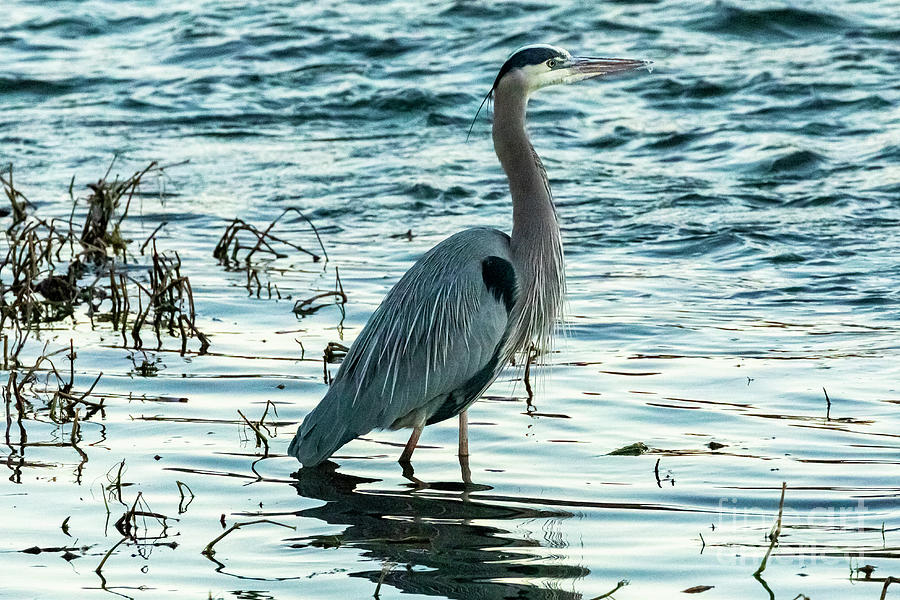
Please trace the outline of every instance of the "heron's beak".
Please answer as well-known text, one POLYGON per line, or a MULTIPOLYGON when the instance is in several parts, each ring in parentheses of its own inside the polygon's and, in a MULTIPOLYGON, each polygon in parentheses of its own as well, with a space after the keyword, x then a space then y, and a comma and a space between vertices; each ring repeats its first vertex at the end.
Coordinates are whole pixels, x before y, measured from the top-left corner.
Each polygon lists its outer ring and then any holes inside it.
POLYGON ((574 57, 569 64, 562 67, 565 73, 563 79, 564 83, 571 83, 597 77, 623 73, 643 68, 650 70, 652 61, 647 60, 608 58, 574 57))

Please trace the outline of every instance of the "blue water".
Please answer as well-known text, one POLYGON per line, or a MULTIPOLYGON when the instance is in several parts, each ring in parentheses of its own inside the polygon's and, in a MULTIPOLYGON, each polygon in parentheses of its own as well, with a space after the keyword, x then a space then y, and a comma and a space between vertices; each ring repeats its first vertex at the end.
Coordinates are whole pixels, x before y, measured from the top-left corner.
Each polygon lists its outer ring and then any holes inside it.
MULTIPOLYGON (((369 598, 381 579, 380 598, 596 598, 629 579, 614 598, 677 598, 694 586, 712 586, 702 598, 878 598, 886 575, 900 576, 900 265, 896 243, 900 214, 900 11, 897 1, 516 3, 379 1, 362 4, 287 2, 62 1, 42 4, 12 0, 0 25, 0 149, 37 216, 69 218, 68 181, 81 201, 117 155, 111 174, 128 175, 153 160, 178 165, 147 181, 125 224, 136 264, 140 244, 164 220, 157 244, 179 252, 194 289, 201 329, 211 336, 210 354, 180 356, 177 338, 139 351, 82 313, 34 335, 29 352, 67 347, 71 337, 78 352, 76 387, 83 390, 103 371, 97 391, 107 408, 79 425, 84 460, 71 444, 71 424, 54 424, 39 389, 19 431, 15 406, 6 405, 8 439, 0 451, 10 473, 0 486, 0 598, 110 597, 110 592, 136 598, 369 598), (508 231, 511 219, 506 183, 490 144, 490 114, 481 113, 466 143, 468 126, 504 59, 516 46, 552 42, 578 54, 653 59, 653 72, 542 91, 530 103, 529 128, 549 174, 563 228, 569 284, 567 336, 539 367, 532 410, 516 369, 505 373, 470 413, 473 486, 463 485, 456 459, 454 422, 429 427, 414 458, 416 483, 405 479, 395 461, 404 433, 374 432, 339 451, 335 475, 295 479, 296 460, 282 455, 297 424, 325 392, 321 351, 329 341, 351 342, 388 289, 422 252, 460 228, 485 224, 508 231), (263 227, 291 205, 315 222, 330 259, 316 264, 300 253, 253 263, 264 290, 248 294, 246 272, 219 264, 211 253, 227 222, 236 217, 263 227), (99 576, 93 571, 121 536, 112 525, 140 493, 153 510, 173 518, 163 532, 151 521, 140 537, 117 546, 99 576), (349 298, 344 313, 332 306, 298 320, 292 302, 333 288, 337 269, 349 298), (270 421, 272 456, 264 459, 236 410, 258 419, 269 399, 279 408, 270 421), (782 535, 761 581, 753 578, 777 512, 782 481, 787 482, 782 535), (236 530, 216 545, 215 563, 200 552, 223 531, 223 523, 272 520, 236 530), (121 503, 102 490, 123 458, 127 467, 121 503), (651 448, 642 456, 606 456, 637 441, 651 448), (182 513, 177 480, 188 485, 196 498, 182 513), (142 360, 159 366, 155 377, 141 377, 142 360), (870 579, 852 569, 877 566, 870 579)), ((304 220, 287 217, 278 234, 308 249, 318 247, 304 220)))

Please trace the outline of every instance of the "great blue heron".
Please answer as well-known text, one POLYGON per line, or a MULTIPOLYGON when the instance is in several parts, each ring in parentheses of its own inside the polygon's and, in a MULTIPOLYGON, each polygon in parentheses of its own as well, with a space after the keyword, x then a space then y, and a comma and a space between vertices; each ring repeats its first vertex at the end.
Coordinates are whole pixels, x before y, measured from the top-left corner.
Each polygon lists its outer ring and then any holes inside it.
POLYGON ((493 134, 494 149, 508 178, 513 210, 512 235, 484 227, 466 229, 442 241, 420 258, 392 288, 350 348, 328 392, 302 423, 288 450, 306 467, 321 463, 347 442, 374 429, 414 429, 399 461, 408 464, 424 426, 459 415, 459 456, 468 456, 466 409, 487 389, 510 358, 527 351, 531 343, 548 349, 560 314, 565 288, 563 253, 559 227, 545 170, 530 142, 525 127, 526 107, 530 94, 543 87, 629 71, 650 65, 644 60, 572 57, 568 51, 548 45, 531 45, 515 51, 501 67, 490 93, 494 99, 493 134))

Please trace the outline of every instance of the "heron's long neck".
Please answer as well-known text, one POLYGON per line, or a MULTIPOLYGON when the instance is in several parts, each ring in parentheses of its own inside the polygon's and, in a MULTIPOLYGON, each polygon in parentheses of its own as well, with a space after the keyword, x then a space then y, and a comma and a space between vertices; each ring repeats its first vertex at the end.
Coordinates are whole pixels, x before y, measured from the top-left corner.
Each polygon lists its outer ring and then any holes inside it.
POLYGON ((496 153, 508 177, 513 209, 513 226, 511 238, 511 249, 518 280, 519 291, 511 337, 512 353, 524 351, 532 340, 547 351, 551 345, 553 332, 561 312, 565 283, 562 243, 554 205, 544 168, 529 139, 525 127, 525 119, 527 99, 524 95, 497 88, 494 101, 493 139, 496 153))

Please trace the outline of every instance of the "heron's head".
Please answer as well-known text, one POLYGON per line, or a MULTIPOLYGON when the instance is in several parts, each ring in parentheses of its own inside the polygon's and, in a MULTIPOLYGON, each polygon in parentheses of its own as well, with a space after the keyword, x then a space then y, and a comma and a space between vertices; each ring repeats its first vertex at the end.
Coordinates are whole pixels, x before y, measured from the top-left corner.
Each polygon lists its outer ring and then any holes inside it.
POLYGON ((565 49, 543 44, 525 46, 517 50, 508 58, 499 71, 492 88, 493 93, 504 87, 527 95, 541 88, 558 84, 568 84, 587 79, 649 67, 652 61, 611 58, 574 57, 565 49))

